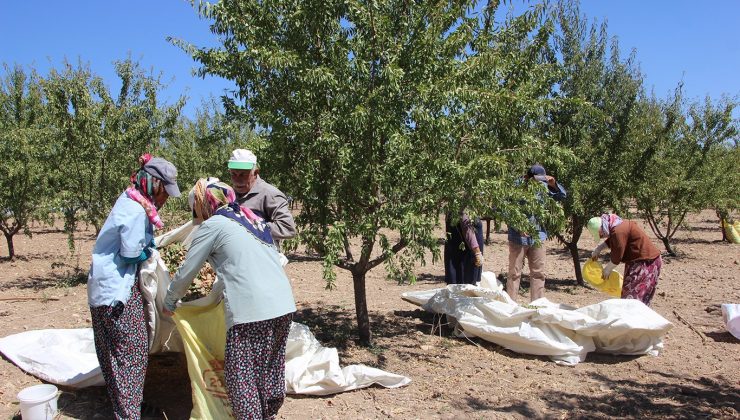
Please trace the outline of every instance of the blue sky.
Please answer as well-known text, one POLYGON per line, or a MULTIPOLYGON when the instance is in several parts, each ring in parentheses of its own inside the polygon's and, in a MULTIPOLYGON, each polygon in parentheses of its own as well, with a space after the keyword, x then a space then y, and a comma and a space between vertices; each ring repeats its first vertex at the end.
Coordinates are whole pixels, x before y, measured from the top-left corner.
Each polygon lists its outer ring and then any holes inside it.
MULTIPOLYGON (((216 41, 209 31, 207 21, 200 20, 188 2, 181 0, 73 0, 66 1, 37 0, 0 0, 0 39, 4 40, 0 52, 0 61, 10 64, 33 65, 43 76, 50 67, 59 68, 65 56, 71 63, 79 59, 90 64, 92 71, 103 77, 113 90, 117 87, 112 62, 130 55, 148 69, 160 72, 168 86, 161 99, 172 104, 182 93, 190 97, 183 113, 190 117, 208 95, 220 96, 226 88, 232 88, 231 82, 211 77, 204 79, 191 76, 195 64, 186 54, 166 41, 167 36, 179 37, 198 45, 214 45, 216 41)), ((684 0, 582 0, 581 9, 591 19, 607 20, 610 35, 617 36, 624 55, 634 47, 649 89, 653 89, 658 97, 666 97, 682 79, 686 97, 701 99, 708 94, 717 99, 723 93, 740 96, 740 0, 715 0, 703 2, 684 0)))

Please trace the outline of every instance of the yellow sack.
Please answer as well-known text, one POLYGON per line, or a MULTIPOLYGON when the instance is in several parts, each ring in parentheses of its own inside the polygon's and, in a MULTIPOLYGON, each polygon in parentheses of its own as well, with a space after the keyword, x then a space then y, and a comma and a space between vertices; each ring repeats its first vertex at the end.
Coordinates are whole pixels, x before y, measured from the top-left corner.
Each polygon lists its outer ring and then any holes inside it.
POLYGON ((722 221, 722 225, 725 231, 725 235, 730 242, 736 244, 740 244, 740 220, 736 220, 733 224, 729 223, 724 219, 722 221))
POLYGON ((175 312, 174 319, 178 330, 183 340, 192 390, 193 407, 190 419, 223 419, 234 418, 229 405, 224 374, 224 364, 226 333, 223 301, 217 304, 203 307, 189 306, 179 307, 175 312))
POLYGON ((623 285, 623 278, 622 274, 613 270, 606 281, 602 277, 603 266, 597 261, 589 259, 583 266, 582 271, 583 276, 586 281, 598 290, 613 297, 620 298, 623 285))

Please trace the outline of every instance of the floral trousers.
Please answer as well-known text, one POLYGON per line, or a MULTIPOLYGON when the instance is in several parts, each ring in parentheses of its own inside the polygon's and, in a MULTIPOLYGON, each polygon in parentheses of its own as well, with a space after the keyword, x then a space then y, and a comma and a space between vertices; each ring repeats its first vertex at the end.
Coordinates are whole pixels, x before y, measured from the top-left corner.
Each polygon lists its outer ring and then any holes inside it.
POLYGON ((654 295, 656 288, 662 265, 662 258, 659 256, 653 260, 646 260, 636 261, 626 264, 621 299, 637 299, 649 306, 654 295))

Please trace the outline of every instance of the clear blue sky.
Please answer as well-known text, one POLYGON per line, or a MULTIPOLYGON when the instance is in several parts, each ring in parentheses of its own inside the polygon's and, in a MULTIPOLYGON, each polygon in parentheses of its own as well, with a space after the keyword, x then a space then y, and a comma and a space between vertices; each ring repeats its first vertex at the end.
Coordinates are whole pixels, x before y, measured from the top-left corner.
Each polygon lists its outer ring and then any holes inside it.
MULTIPOLYGON (((0 0, 0 61, 10 64, 33 65, 43 76, 50 67, 60 68, 64 57, 75 63, 78 58, 90 64, 93 71, 104 78, 111 88, 117 87, 112 61, 126 58, 129 53, 145 68, 160 72, 169 86, 161 98, 170 104, 182 93, 190 98, 184 111, 190 117, 205 97, 221 95, 225 88, 232 88, 232 82, 214 78, 201 79, 190 75, 195 64, 183 51, 165 41, 167 36, 179 37, 198 45, 214 45, 216 41, 209 31, 207 21, 200 20, 188 2, 181 0, 45 0, 0 0)), ((700 99, 708 94, 717 99, 724 93, 735 96, 740 94, 740 0, 715 0, 703 2, 694 0, 582 0, 582 11, 591 18, 608 21, 610 35, 618 36, 624 55, 634 47, 649 89, 653 88, 657 96, 665 98, 680 80, 684 80, 686 97, 700 99)))

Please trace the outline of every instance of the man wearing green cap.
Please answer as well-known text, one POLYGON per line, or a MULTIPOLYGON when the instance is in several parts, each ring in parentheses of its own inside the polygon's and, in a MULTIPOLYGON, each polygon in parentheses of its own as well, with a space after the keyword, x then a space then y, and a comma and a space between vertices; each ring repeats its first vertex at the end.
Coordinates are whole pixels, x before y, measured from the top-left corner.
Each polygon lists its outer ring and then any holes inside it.
POLYGON ((259 168, 256 157, 250 150, 242 149, 237 149, 232 152, 228 165, 233 187, 239 204, 248 208, 264 219, 270 228, 273 238, 277 240, 293 238, 296 233, 295 221, 290 211, 287 197, 277 188, 263 180, 259 175, 259 168))

